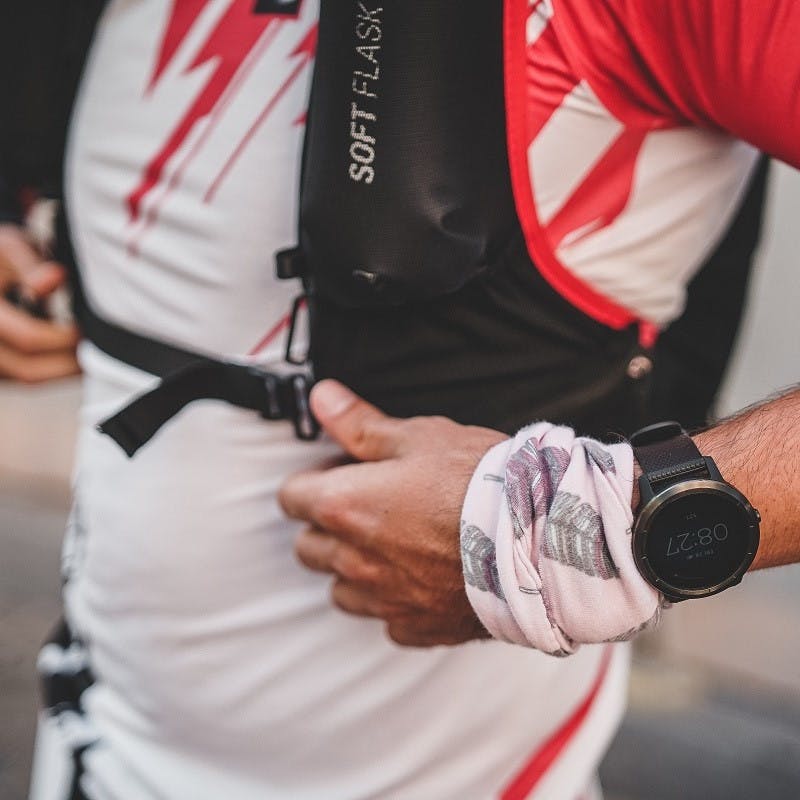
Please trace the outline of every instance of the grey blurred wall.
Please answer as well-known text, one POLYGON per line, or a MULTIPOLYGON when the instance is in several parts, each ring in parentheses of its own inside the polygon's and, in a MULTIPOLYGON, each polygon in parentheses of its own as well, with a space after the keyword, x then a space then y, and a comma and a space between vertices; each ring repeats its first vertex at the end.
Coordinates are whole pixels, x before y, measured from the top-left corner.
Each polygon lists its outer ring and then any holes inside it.
MULTIPOLYGON (((715 670, 729 672, 781 687, 800 698, 800 565, 751 574, 737 589, 695 605, 688 603, 675 607, 666 617, 653 645, 660 655, 699 662, 715 670)), ((800 383, 800 172, 773 163, 765 229, 750 294, 750 301, 732 364, 719 399, 718 413, 725 416, 778 390, 800 383)))
POLYGON ((800 269, 800 173, 780 164, 773 163, 765 232, 750 296, 750 303, 731 369, 720 398, 719 413, 727 414, 758 400, 778 389, 800 383, 800 269))

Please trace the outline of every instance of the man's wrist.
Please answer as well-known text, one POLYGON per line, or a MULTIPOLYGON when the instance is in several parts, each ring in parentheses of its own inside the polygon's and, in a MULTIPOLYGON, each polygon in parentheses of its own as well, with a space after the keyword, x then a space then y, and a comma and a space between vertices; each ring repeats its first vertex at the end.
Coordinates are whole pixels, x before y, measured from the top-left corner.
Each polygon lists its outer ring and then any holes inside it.
POLYGON ((635 516, 640 503, 639 480, 643 472, 643 471, 634 455, 633 460, 632 495, 631 500, 631 508, 635 516))

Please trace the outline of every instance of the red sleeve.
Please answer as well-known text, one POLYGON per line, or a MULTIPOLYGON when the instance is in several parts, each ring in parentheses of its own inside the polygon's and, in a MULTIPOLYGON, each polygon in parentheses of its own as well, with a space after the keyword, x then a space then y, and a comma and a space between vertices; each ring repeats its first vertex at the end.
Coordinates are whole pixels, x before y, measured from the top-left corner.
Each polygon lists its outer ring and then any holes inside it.
POLYGON ((555 25, 559 28, 559 37, 579 71, 613 113, 630 124, 660 127, 689 123, 723 130, 794 166, 800 168, 800 0, 553 0, 555 25))

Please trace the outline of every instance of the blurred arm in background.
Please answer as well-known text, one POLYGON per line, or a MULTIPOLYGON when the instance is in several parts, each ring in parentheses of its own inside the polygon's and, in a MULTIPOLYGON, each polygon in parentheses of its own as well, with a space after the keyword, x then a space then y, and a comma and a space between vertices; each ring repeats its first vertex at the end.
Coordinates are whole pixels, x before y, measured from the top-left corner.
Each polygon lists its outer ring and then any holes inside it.
POLYGON ((58 198, 61 193, 61 173, 65 137, 70 111, 88 40, 85 30, 90 30, 102 4, 101 0, 84 1, 82 13, 74 13, 78 5, 50 0, 34 0, 20 4, 5 4, 0 13, 0 142, 0 377, 35 383, 78 373, 75 351, 78 335, 75 325, 48 319, 49 297, 67 282, 67 271, 34 243, 24 228, 26 214, 36 198, 58 198))
POLYGON ((79 334, 74 325, 55 321, 47 318, 43 301, 66 282, 66 272, 62 266, 43 257, 30 241, 22 228, 12 223, 2 223, 0 227, 0 377, 9 378, 27 383, 35 383, 76 374, 79 370, 75 351, 79 334))

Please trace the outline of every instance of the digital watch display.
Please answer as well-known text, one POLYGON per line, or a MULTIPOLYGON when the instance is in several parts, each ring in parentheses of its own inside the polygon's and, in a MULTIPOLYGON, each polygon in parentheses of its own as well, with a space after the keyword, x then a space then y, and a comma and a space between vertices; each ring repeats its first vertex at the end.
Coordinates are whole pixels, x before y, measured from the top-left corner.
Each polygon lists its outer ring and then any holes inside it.
POLYGON ((642 576, 673 601, 710 596, 738 583, 753 561, 759 542, 759 515, 742 493, 724 480, 712 459, 701 455, 692 441, 677 423, 663 423, 640 430, 630 440, 643 471, 639 484, 641 501, 633 532, 634 559, 642 576))

